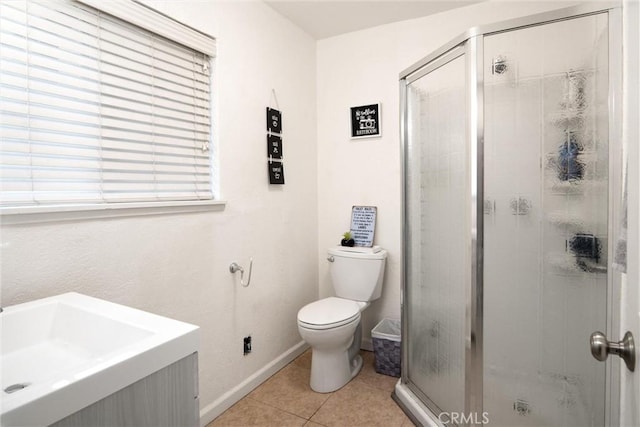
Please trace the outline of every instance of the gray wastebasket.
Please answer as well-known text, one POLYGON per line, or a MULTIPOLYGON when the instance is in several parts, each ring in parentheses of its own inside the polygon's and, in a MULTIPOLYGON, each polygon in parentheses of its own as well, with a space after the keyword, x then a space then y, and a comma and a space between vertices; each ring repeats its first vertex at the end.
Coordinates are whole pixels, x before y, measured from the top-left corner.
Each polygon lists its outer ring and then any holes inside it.
POLYGON ((401 325, 399 320, 383 319, 371 330, 373 344, 375 363, 375 371, 381 374, 397 377, 400 377, 401 367, 401 325))

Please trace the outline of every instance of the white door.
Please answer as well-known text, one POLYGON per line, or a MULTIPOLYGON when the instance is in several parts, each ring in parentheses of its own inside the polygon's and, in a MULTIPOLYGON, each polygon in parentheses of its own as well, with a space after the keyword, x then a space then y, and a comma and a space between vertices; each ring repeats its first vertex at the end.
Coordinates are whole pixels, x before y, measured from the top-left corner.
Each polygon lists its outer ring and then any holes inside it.
POLYGON ((639 364, 640 354, 638 342, 640 338, 640 193, 640 127, 638 118, 640 114, 639 101, 640 93, 640 68, 638 64, 640 55, 640 30, 640 6, 637 0, 624 0, 623 5, 623 44, 624 48, 623 59, 623 139, 628 151, 628 263, 627 274, 623 275, 621 295, 620 337, 627 331, 631 331, 636 341, 636 371, 631 373, 621 362, 620 413, 620 426, 640 426, 640 369, 639 364))

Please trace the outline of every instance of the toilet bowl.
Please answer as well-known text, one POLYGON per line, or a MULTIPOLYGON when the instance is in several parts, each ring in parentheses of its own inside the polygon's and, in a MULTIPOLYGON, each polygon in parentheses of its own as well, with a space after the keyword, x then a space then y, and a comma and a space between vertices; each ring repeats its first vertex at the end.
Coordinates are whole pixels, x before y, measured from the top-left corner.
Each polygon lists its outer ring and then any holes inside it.
POLYGON ((301 336, 312 348, 312 363, 310 385, 314 391, 323 393, 335 391, 350 381, 362 369, 362 358, 358 353, 361 340, 361 312, 369 304, 335 297, 330 297, 308 304, 298 312, 298 329, 301 336))

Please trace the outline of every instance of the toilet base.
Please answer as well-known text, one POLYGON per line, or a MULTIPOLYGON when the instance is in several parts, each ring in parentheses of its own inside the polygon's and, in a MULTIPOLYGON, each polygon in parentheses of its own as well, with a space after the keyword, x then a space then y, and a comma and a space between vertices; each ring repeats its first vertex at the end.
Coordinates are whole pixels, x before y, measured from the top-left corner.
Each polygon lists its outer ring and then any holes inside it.
POLYGON ((312 363, 310 383, 311 390, 321 393, 326 393, 335 391, 341 388, 359 373, 363 365, 363 358, 357 354, 349 364, 347 351, 336 355, 334 351, 329 353, 314 349, 312 355, 312 363))
POLYGON ((352 364, 351 371, 351 379, 353 379, 361 370, 363 366, 363 359, 361 355, 357 355, 353 360, 351 366, 352 364))

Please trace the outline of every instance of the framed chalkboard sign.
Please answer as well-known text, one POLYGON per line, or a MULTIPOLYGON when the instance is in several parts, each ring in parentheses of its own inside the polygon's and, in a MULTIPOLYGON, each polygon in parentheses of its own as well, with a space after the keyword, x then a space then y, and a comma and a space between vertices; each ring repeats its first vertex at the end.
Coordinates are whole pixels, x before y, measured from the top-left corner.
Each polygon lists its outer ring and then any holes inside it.
POLYGON ((377 211, 377 207, 371 206, 353 206, 352 211, 351 226, 350 230, 355 241, 355 246, 366 247, 372 247, 373 243, 377 211))
POLYGON ((361 106, 351 107, 351 139, 361 138, 376 137, 381 136, 380 109, 380 103, 361 106))

